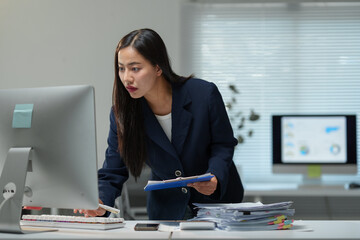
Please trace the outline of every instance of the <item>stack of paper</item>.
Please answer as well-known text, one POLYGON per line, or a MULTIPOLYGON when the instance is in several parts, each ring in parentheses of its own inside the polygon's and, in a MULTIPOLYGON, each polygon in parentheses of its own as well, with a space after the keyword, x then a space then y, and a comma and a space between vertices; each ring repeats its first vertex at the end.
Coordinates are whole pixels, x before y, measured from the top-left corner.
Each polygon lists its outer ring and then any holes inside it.
POLYGON ((288 229, 292 227, 293 220, 287 218, 294 215, 295 210, 290 208, 293 202, 289 201, 290 202, 283 202, 268 204, 264 204, 260 202, 254 203, 249 202, 233 204, 200 204, 198 203, 194 204, 198 209, 197 216, 191 220, 203 220, 216 222, 218 228, 228 230, 259 230, 282 229, 288 229))

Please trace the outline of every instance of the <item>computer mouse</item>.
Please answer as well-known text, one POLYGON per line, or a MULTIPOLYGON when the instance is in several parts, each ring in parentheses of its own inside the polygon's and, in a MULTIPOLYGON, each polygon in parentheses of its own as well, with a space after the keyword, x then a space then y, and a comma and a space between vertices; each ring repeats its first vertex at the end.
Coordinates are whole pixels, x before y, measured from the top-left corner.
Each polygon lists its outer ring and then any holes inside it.
POLYGON ((349 184, 349 189, 355 189, 360 188, 360 183, 357 183, 353 182, 349 184))

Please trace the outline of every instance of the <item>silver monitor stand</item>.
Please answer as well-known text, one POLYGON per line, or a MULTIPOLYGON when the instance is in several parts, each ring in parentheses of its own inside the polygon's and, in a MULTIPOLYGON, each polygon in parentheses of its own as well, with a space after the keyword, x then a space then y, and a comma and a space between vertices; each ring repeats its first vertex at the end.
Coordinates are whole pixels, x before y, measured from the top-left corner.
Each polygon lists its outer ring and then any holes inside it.
MULTIPOLYGON (((31 159, 31 150, 30 146, 25 148, 11 148, 8 153, 0 178, 0 189, 2 189, 2 194, 0 194, 0 232, 21 233, 25 233, 20 226, 20 221, 22 209, 22 205, 25 187, 26 176, 28 168, 28 164, 31 159)), ((32 194, 29 191, 28 194, 32 194)))

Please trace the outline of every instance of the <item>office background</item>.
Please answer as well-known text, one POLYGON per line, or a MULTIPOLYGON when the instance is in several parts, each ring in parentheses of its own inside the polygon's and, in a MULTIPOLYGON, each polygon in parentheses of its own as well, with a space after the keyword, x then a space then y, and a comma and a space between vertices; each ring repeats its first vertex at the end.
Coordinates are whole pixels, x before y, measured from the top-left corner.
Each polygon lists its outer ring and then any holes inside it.
MULTIPOLYGON (((237 147, 235 157, 236 164, 245 182, 298 182, 302 178, 298 175, 274 176, 271 172, 270 113, 360 113, 360 52, 360 14, 358 1, 330 1, 326 2, 310 1, 243 1, 135 0, 0 0, 0 88, 34 87, 83 84, 90 84, 95 86, 98 154, 99 167, 103 162, 109 124, 108 120, 114 74, 113 66, 114 50, 119 39, 131 30, 147 27, 153 28, 162 36, 167 46, 174 70, 183 75, 193 73, 218 85, 228 106, 229 114, 234 120, 234 129, 244 142, 237 147), (250 117, 258 120, 248 121, 250 117)), ((344 198, 340 196, 325 200, 335 212, 331 217, 357 219, 360 214, 354 210, 356 198, 344 198)), ((324 198, 300 198, 296 200, 298 212, 309 218, 328 218, 323 207, 324 198)), ((339 182, 360 181, 359 173, 357 177, 328 177, 329 181, 339 182)), ((263 199, 268 202, 277 199, 263 199)))

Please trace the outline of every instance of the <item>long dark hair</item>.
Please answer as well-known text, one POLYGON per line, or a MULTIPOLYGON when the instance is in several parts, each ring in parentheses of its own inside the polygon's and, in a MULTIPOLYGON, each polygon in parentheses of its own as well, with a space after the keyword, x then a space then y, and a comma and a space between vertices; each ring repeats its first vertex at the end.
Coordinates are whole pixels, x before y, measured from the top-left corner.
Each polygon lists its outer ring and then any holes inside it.
POLYGON ((113 89, 113 109, 115 116, 117 126, 118 142, 118 148, 125 164, 132 175, 137 179, 140 175, 147 157, 146 146, 146 139, 141 99, 133 99, 123 85, 119 76, 118 54, 121 49, 131 46, 135 49, 154 66, 158 66, 162 69, 162 74, 167 81, 171 83, 177 83, 181 84, 191 77, 185 78, 178 75, 173 72, 164 42, 161 38, 154 30, 148 29, 139 29, 131 32, 122 38, 118 44, 115 53, 115 77, 113 89))

